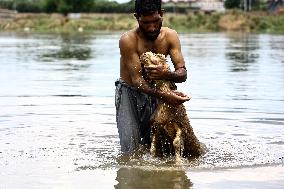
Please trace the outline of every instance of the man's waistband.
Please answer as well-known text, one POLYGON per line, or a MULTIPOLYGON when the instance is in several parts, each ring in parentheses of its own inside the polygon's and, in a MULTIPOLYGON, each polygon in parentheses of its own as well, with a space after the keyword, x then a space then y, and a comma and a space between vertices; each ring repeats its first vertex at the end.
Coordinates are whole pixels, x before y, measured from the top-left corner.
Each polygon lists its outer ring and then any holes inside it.
POLYGON ((133 90, 136 90, 137 92, 138 89, 130 85, 120 78, 115 81, 115 86, 120 87, 118 86, 123 86, 133 90))

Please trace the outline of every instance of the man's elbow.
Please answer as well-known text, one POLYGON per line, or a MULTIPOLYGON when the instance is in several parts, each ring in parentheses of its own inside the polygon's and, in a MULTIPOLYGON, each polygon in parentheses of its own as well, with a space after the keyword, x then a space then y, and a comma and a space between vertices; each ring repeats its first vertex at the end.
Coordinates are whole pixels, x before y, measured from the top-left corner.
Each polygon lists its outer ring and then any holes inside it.
POLYGON ((186 81, 187 80, 187 76, 185 76, 181 79, 181 83, 186 81))
POLYGON ((187 79, 187 73, 183 73, 185 74, 179 75, 181 76, 177 78, 176 82, 179 83, 185 82, 187 79))
POLYGON ((179 68, 175 70, 175 77, 174 82, 179 83, 185 82, 187 79, 187 69, 186 71, 185 67, 181 67, 183 68, 179 68))

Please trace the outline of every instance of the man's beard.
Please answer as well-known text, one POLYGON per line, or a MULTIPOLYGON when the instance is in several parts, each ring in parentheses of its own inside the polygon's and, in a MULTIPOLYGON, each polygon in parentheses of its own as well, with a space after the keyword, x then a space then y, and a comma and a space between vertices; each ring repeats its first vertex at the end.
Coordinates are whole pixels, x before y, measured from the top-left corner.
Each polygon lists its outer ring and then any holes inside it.
POLYGON ((156 30, 154 35, 152 35, 150 34, 149 36, 149 32, 146 32, 139 24, 139 28, 140 30, 147 39, 151 41, 155 41, 157 38, 159 36, 162 25, 162 23, 160 23, 160 25, 158 29, 159 30, 156 30))

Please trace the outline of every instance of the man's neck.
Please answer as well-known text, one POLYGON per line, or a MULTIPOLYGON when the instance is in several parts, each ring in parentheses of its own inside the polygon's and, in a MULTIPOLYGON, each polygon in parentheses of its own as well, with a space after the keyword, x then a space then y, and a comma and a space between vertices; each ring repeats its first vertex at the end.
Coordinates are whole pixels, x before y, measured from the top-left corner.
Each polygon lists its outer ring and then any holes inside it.
POLYGON ((161 32, 162 31, 160 31, 158 36, 152 39, 148 36, 138 27, 137 30, 138 35, 145 41, 150 43, 154 43, 158 38, 161 32))

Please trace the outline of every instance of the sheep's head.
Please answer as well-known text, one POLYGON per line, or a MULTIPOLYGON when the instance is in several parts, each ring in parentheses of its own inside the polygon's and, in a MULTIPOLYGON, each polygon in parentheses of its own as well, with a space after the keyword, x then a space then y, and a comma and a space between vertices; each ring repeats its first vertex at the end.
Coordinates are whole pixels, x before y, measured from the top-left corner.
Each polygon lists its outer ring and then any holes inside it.
POLYGON ((144 53, 140 56, 140 60, 141 64, 142 64, 147 67, 154 67, 158 65, 159 64, 166 64, 166 59, 165 55, 161 54, 157 54, 150 51, 145 53, 144 53))

